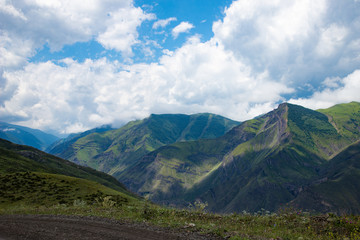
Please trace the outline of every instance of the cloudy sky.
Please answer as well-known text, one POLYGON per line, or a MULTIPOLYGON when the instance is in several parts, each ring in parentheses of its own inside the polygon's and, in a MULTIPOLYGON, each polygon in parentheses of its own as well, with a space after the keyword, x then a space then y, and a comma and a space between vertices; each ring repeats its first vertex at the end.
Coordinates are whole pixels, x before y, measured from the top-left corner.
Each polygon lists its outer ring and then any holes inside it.
POLYGON ((220 0, 214 1, 200 0, 0 0, 0 121, 12 123, 64 134, 82 131, 104 124, 120 125, 128 121, 146 117, 151 113, 184 113, 211 112, 242 121, 272 110, 281 102, 287 101, 315 109, 329 107, 337 103, 360 101, 360 0, 354 0, 220 0))

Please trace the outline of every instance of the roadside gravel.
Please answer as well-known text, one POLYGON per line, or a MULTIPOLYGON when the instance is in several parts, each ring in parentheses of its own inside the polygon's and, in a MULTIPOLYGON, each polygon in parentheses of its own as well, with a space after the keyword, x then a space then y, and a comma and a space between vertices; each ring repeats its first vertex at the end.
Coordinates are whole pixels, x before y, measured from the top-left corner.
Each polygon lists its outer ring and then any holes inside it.
POLYGON ((101 239, 118 239, 141 240, 147 239, 152 240, 164 239, 168 240, 179 239, 187 239, 191 240, 204 239, 220 239, 214 236, 203 235, 182 229, 174 229, 157 227, 144 223, 131 223, 123 221, 118 221, 104 218, 96 217, 68 216, 44 215, 2 215, 0 218, 0 240, 11 240, 26 239, 33 240, 52 239, 56 240, 71 239, 82 239, 86 240, 101 239))

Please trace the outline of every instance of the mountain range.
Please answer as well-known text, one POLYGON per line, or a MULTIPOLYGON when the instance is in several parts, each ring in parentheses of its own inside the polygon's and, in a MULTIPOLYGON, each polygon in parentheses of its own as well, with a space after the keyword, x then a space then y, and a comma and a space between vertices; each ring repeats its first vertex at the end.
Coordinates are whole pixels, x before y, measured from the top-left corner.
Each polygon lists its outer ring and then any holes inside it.
POLYGON ((10 141, 14 143, 26 145, 34 147, 41 150, 44 150, 55 141, 59 140, 59 138, 55 136, 36 129, 34 129, 17 125, 5 123, 6 122, 0 122, 0 138, 10 141))
POLYGON ((142 120, 133 121, 118 129, 97 128, 77 135, 54 144, 48 151, 49 153, 69 160, 81 165, 89 166, 96 169, 110 174, 116 176, 120 174, 126 169, 133 165, 143 156, 148 153, 157 149, 162 146, 176 142, 189 141, 206 138, 215 138, 221 136, 233 127, 240 123, 214 114, 205 113, 192 115, 176 114, 167 114, 159 115, 153 114, 147 118, 142 120))
POLYGON ((288 103, 280 104, 277 109, 256 118, 241 123, 212 114, 183 115, 179 114, 152 115, 145 119, 131 122, 117 130, 106 126, 68 137, 55 143, 47 149, 48 152, 81 165, 88 166, 112 175, 132 191, 146 197, 155 202, 184 208, 195 201, 207 202, 207 211, 222 213, 240 212, 244 210, 252 212, 262 209, 273 211, 288 206, 311 211, 360 214, 359 174, 360 150, 360 103, 352 102, 316 111, 288 103))
MULTIPOLYGON (((341 151, 359 139, 360 103, 353 103, 324 110, 315 111, 295 105, 284 103, 273 111, 258 118, 244 122, 220 138, 209 140, 200 140, 193 142, 181 142, 162 147, 144 156, 130 169, 121 173, 116 177, 132 190, 144 195, 157 202, 182 206, 199 199, 207 203, 210 211, 227 213, 244 211, 256 211, 262 208, 272 211, 291 202, 298 196, 301 189, 323 177, 320 170, 329 162, 341 151)), ((351 206, 344 204, 342 211, 350 210, 351 206)), ((314 206, 307 206, 311 209, 320 210, 314 206)), ((348 167, 347 163, 342 166, 348 167)))

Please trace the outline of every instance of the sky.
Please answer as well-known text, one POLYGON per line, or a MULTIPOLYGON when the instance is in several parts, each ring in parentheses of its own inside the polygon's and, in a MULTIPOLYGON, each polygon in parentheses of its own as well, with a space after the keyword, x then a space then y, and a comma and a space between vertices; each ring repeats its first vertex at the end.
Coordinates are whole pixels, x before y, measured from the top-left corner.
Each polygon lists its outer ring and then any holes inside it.
POLYGON ((326 108, 336 104, 360 100, 360 0, 354 0, 213 0, 32 0, 0 0, 0 121, 26 126, 58 134, 66 134, 84 131, 105 124, 112 124, 115 128, 130 121, 147 117, 152 113, 179 113, 190 114, 202 112, 212 112, 241 122, 272 110, 283 102, 289 102, 313 109, 326 108))

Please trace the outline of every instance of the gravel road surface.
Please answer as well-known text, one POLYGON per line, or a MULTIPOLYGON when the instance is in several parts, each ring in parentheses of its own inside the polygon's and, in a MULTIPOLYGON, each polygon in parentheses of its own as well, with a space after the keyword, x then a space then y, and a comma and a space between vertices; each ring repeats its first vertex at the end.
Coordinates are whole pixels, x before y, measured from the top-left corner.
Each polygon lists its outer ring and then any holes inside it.
POLYGON ((0 240, 16 240, 21 239, 38 240, 47 239, 58 240, 69 239, 73 240, 80 239, 88 240, 97 239, 124 239, 135 240, 152 239, 156 240, 161 239, 171 240, 176 239, 219 239, 213 236, 205 236, 197 233, 189 232, 184 229, 175 230, 173 229, 156 227, 143 223, 131 223, 96 217, 65 216, 43 215, 6 215, 0 217, 0 240))

